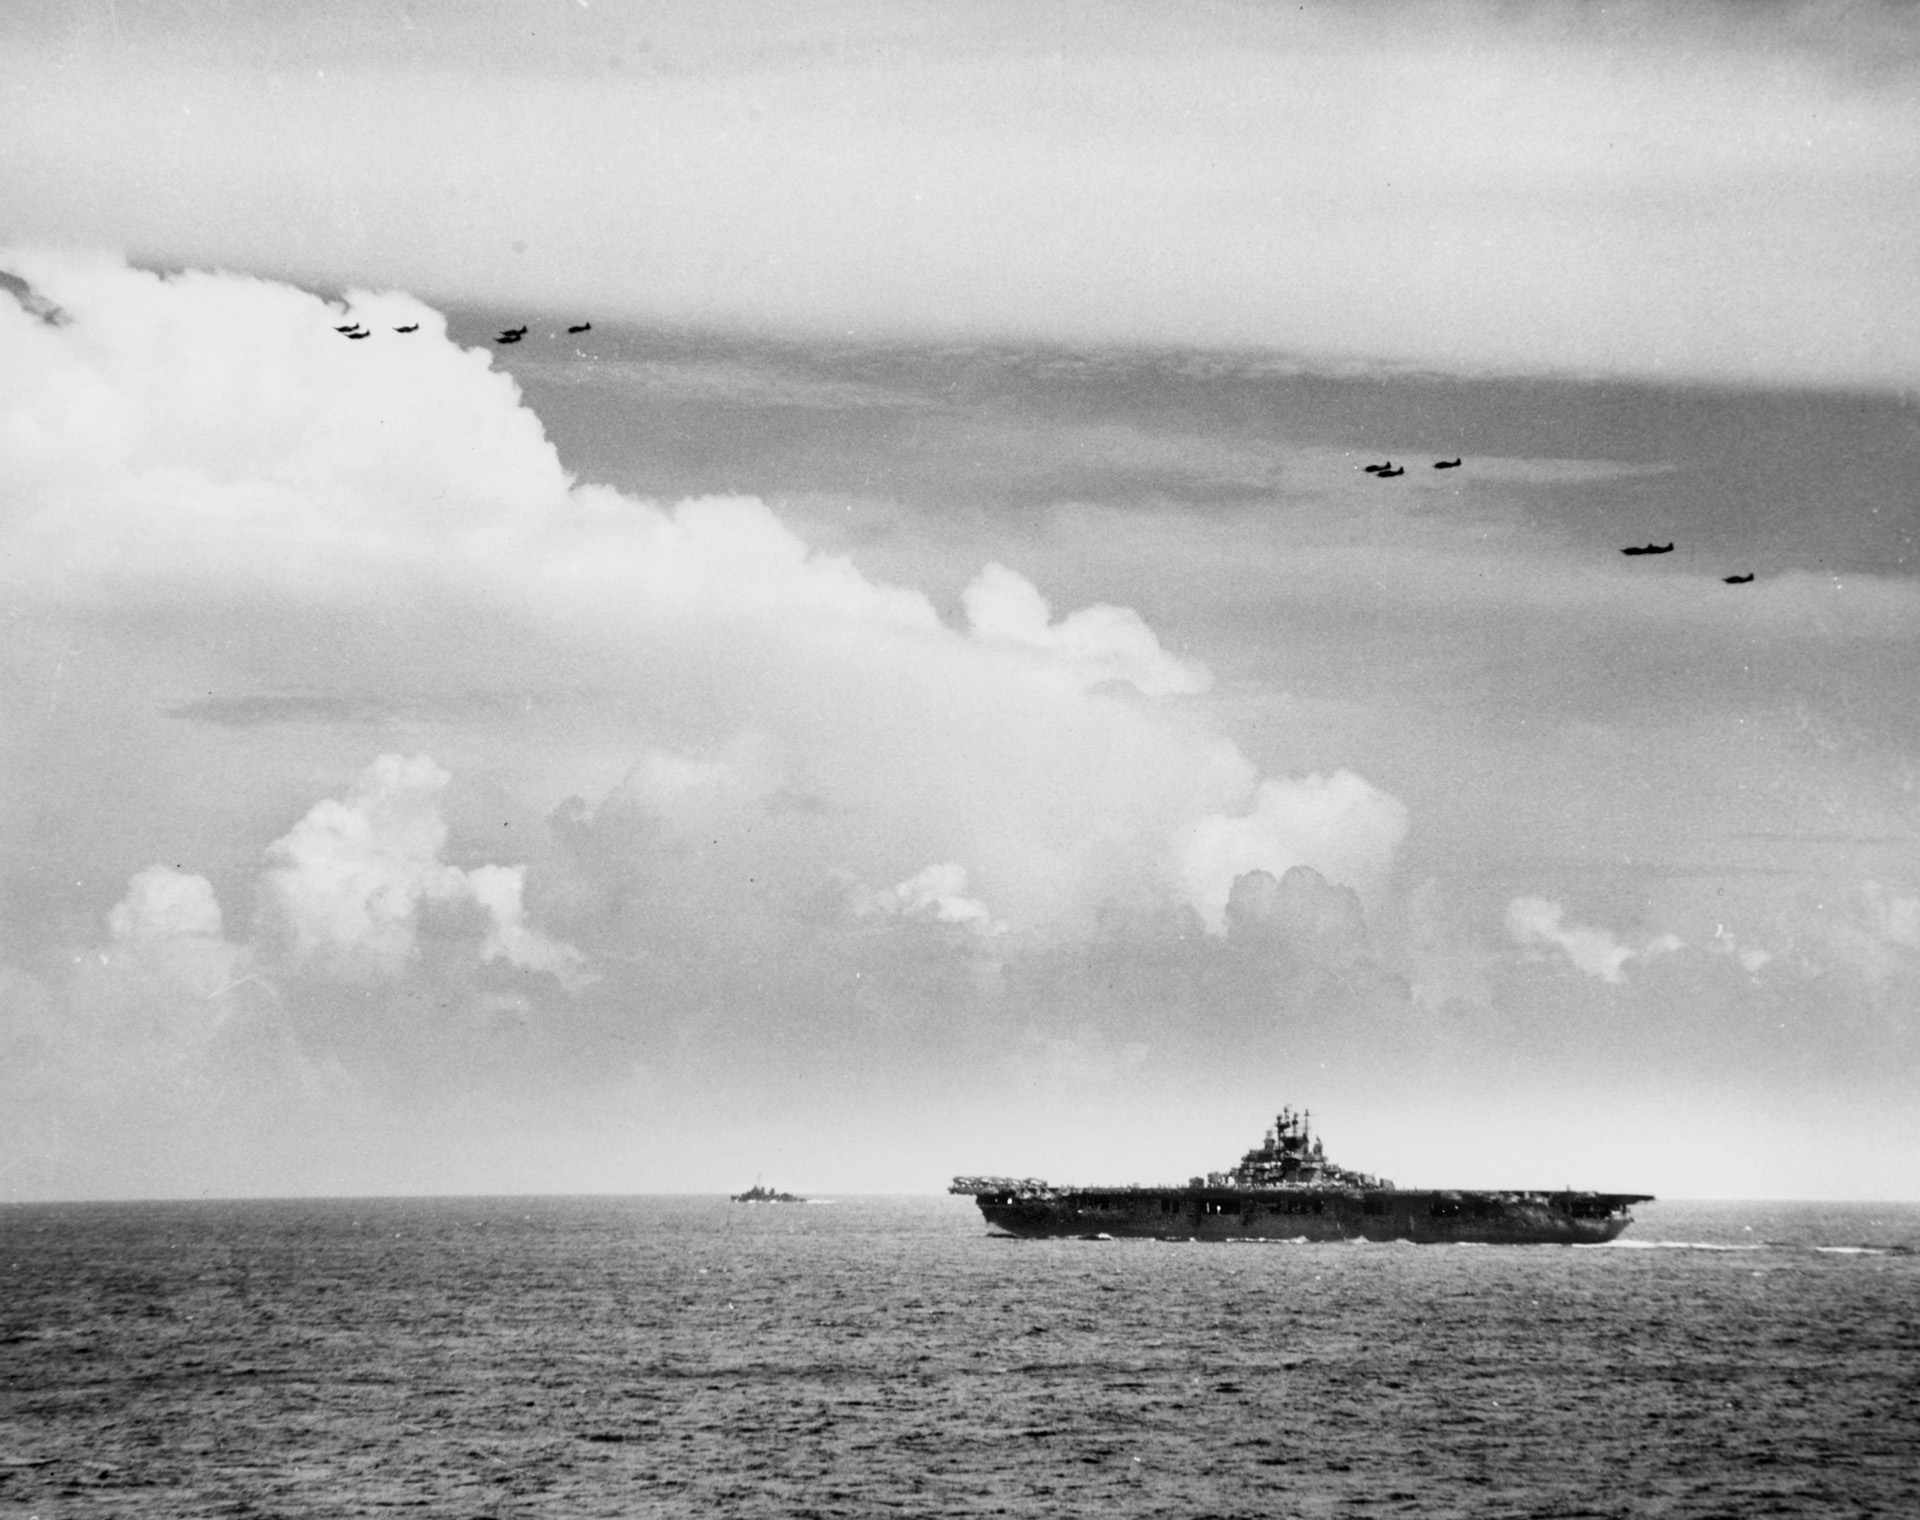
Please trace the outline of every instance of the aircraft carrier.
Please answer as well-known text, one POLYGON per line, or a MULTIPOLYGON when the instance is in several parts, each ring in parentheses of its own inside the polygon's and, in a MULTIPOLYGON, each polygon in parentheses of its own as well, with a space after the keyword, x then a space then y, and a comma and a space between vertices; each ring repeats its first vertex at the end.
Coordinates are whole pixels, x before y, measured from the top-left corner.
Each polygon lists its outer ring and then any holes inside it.
POLYGON ((1326 1158, 1322 1141, 1311 1134, 1308 1114, 1284 1108, 1263 1140, 1231 1170, 1192 1178, 1185 1186, 1064 1187, 1029 1178, 957 1176, 948 1191, 974 1196, 989 1225, 1008 1235, 1028 1237, 1413 1241, 1422 1243, 1593 1244, 1614 1239, 1632 1223, 1631 1204, 1652 1200, 1650 1195, 1564 1190, 1402 1190, 1386 1180, 1340 1167, 1326 1158))

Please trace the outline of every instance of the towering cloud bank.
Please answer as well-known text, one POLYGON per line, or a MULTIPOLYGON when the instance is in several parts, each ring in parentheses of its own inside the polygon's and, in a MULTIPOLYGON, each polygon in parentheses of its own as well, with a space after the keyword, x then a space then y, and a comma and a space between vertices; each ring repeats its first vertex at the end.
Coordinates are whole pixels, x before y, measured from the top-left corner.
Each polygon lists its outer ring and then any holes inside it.
MULTIPOLYGON (((1224 927, 1235 878, 1308 866, 1362 893, 1378 888, 1406 825, 1403 807, 1358 777, 1263 778, 1211 721, 1204 665, 1167 649, 1136 613, 1105 604, 1059 615, 1019 571, 993 563, 964 592, 965 627, 949 625, 923 593, 873 581, 848 560, 815 554, 758 499, 714 496, 667 506, 570 479, 507 375, 447 340, 440 316, 402 294, 357 292, 335 303, 269 280, 194 272, 164 277, 106 259, 19 253, 0 257, 29 290, 0 289, 0 578, 25 630, 15 674, 48 685, 38 723, 79 757, 106 724, 142 724, 137 816, 34 847, 75 853, 130 887, 109 915, 108 961, 173 967, 151 995, 197 1011, 196 1040, 251 1050, 257 1090, 338 1093, 601 1062, 624 1039, 723 1053, 761 1015, 823 1019, 887 975, 899 996, 875 1017, 1001 995, 995 967, 1013 944, 1090 936, 1110 903, 1224 927), (137 693, 63 684, 68 651, 87 646, 143 677, 137 693)), ((98 934, 23 916, 15 1023, 81 995, 54 946, 98 934)), ((8 752, 9 838, 29 837, 36 791, 24 746, 8 752)), ((35 1061, 68 1084, 77 1047, 55 1041, 35 1061)), ((142 995, 123 977, 109 1002, 142 995)))
MULTIPOLYGON (((946 626, 923 594, 870 581, 848 561, 814 554, 757 499, 715 497, 665 507, 569 480, 507 376, 446 340, 438 317, 403 296, 356 293, 337 305, 273 282, 195 272, 167 279, 110 262, 20 255, 9 261, 73 319, 56 328, 3 301, 7 575, 19 599, 49 615, 79 604, 138 603, 187 620, 236 616, 255 628, 253 682, 354 684, 372 702, 408 688, 468 693, 614 687, 629 718, 623 741, 650 754, 633 781, 642 802, 699 831, 700 766, 717 785, 705 808, 763 808, 779 794, 840 814, 841 857, 769 862, 774 871, 845 869, 863 880, 903 881, 933 860, 955 861, 1009 924, 1030 926, 1087 913, 1115 892, 1173 894, 1219 928, 1234 875, 1306 863, 1362 888, 1376 883, 1404 829, 1404 809, 1355 776, 1263 781, 1186 697, 1205 690, 1205 667, 1169 653, 1134 612, 1101 605, 1054 620, 1038 589, 1012 569, 990 564, 965 593, 966 631, 946 626), (333 659, 273 624, 277 611, 361 630, 333 659), (728 805, 714 756, 750 756, 755 780, 728 805), (336 326, 363 323, 371 340, 345 341, 336 326)), ((276 911, 299 946, 387 954, 400 947, 389 905, 483 890, 470 879, 427 870, 434 841, 362 859, 374 813, 393 823, 434 781, 397 772, 336 813, 315 814, 283 844, 276 911)))

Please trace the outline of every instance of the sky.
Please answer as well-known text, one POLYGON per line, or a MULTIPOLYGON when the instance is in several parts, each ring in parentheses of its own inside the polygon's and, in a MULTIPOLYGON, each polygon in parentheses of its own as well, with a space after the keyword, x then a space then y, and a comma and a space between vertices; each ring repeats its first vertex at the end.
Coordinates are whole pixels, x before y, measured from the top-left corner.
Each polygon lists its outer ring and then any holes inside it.
POLYGON ((1909 7, 887 6, 119 3, 10 6, 0 30, 0 993, 0 1198, 569 1191, 938 1191, 955 1172, 1166 1182, 1230 1164, 1285 1103, 1312 1108, 1332 1156, 1407 1185, 1578 1186, 1694 1197, 1920 1198, 1920 313, 1910 251, 1920 227, 1920 21, 1909 7))

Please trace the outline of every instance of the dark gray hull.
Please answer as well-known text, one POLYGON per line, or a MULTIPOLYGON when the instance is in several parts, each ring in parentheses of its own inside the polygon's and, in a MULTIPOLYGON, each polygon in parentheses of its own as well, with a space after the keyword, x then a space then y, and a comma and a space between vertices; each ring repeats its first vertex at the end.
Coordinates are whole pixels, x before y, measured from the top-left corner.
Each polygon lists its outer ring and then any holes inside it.
POLYGON ((975 1195, 987 1223, 1010 1235, 1034 1238, 1272 1239, 1406 1241, 1422 1243, 1593 1244, 1614 1239, 1632 1223, 1631 1205, 1647 1196, 1573 1192, 1541 1193, 1315 1189, 1131 1188, 975 1195))

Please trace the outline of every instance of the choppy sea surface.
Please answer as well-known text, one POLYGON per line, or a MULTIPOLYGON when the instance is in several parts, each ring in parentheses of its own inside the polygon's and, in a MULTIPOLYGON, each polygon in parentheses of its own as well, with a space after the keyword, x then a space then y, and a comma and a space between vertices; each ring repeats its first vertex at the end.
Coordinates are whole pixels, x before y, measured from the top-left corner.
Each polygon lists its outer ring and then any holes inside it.
POLYGON ((0 1207, 0 1516, 491 1516, 1639 1516, 1920 1515, 1920 1205, 1652 1204, 1623 1242, 1601 1248, 1010 1240, 989 1235, 969 1199, 843 1199, 827 1205, 752 1205, 681 1197, 231 1202, 0 1207))

